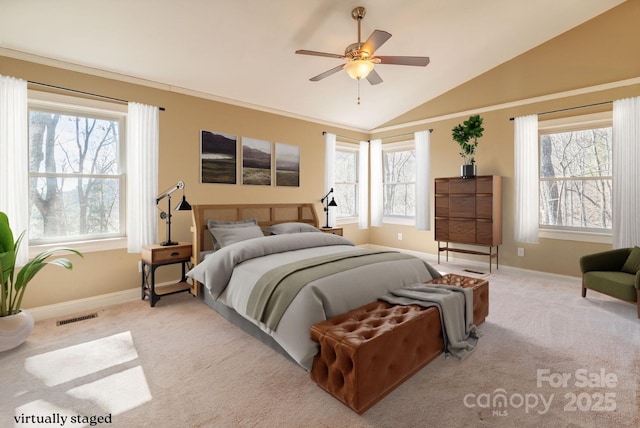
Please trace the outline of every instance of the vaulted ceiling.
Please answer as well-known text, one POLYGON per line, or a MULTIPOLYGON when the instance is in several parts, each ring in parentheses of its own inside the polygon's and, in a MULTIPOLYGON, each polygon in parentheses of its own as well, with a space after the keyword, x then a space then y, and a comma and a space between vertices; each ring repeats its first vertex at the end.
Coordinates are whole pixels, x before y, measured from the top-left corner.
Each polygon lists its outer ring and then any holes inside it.
POLYGON ((494 67, 624 2, 620 0, 491 0, 481 1, 459 0, 185 0, 94 0, 89 2, 77 0, 0 0, 0 53, 25 53, 87 67, 104 70, 165 85, 173 90, 205 96, 217 100, 358 130, 369 131, 494 67), (374 67, 384 82, 374 87, 364 80, 358 82, 341 71, 316 83, 308 79, 345 62, 337 58, 296 55, 298 48, 342 55, 348 45, 357 41, 357 24, 350 14, 357 5, 366 7, 366 15, 362 22, 362 41, 377 28, 391 33, 392 37, 375 52, 380 55, 428 56, 432 62, 426 67, 379 64, 374 67), (362 104, 356 104, 359 90, 362 104))

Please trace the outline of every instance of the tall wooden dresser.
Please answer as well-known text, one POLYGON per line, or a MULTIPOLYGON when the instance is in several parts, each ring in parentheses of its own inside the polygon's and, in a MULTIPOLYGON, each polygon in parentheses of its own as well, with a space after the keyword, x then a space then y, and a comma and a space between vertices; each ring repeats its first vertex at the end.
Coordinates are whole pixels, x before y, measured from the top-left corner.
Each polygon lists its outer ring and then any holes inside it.
POLYGON ((502 176, 478 176, 470 179, 464 179, 460 177, 440 178, 435 178, 435 238, 438 243, 438 263, 440 263, 440 252, 445 251, 448 262, 448 252, 454 252, 489 256, 489 272, 491 272, 492 259, 496 259, 496 268, 498 268, 499 255, 498 246, 502 244, 502 176), (451 247, 449 243, 483 246, 489 247, 487 251, 451 247))

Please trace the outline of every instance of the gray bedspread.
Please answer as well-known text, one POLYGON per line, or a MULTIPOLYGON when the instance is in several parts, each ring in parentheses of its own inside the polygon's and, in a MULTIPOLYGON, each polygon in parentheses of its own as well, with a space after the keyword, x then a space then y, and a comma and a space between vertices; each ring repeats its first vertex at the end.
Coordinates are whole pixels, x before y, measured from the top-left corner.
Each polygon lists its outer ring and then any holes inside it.
POLYGON ((190 271, 187 275, 205 285, 207 291, 214 300, 229 307, 270 336, 299 364, 307 370, 311 369, 313 359, 319 346, 310 339, 310 329, 312 325, 375 301, 390 290, 441 276, 421 258, 413 257, 400 260, 385 261, 339 272, 310 282, 299 291, 282 316, 276 330, 250 317, 247 313, 247 306, 252 289, 262 275, 275 267, 306 259, 352 251, 356 248, 349 239, 326 233, 299 233, 288 235, 277 235, 243 241, 218 250, 190 271))
POLYGON ((314 281, 337 273, 356 268, 385 261, 399 260, 412 258, 412 256, 398 252, 358 249, 351 251, 315 257, 279 266, 265 273, 258 281, 252 291, 247 304, 247 314, 253 318, 266 324, 268 328, 275 330, 282 316, 299 291, 307 284, 314 281))
POLYGON ((473 323, 473 289, 446 285, 422 284, 414 284, 409 286, 394 290, 384 295, 379 299, 389 303, 401 305, 419 305, 425 307, 435 306, 439 308, 446 354, 462 359, 466 358, 477 346, 478 336, 477 328, 473 323))

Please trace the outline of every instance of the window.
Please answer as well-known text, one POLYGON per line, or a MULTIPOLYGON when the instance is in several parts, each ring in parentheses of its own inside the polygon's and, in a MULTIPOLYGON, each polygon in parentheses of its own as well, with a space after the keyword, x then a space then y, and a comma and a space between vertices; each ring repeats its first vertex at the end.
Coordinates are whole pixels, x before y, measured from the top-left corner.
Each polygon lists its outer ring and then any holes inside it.
POLYGON ((336 214, 338 218, 354 217, 358 217, 358 146, 352 144, 342 143, 336 144, 335 161, 335 199, 338 206, 336 208, 336 214))
MULTIPOLYGON (((30 203, 30 244, 80 241, 125 236, 124 200, 125 194, 125 177, 123 171, 123 148, 124 112, 115 111, 42 100, 31 100, 29 106, 29 181, 30 203)), ((62 99, 68 101, 70 97, 58 97, 62 99)))
POLYGON ((416 210, 416 193, 415 189, 416 177, 416 162, 415 151, 413 142, 409 143, 396 143, 383 145, 383 217, 415 218, 416 210))
POLYGON ((567 119, 556 121, 554 127, 552 121, 541 122, 539 146, 540 158, 539 184, 540 194, 540 210, 539 223, 541 229, 611 234, 612 226, 612 127, 609 113, 609 119, 602 119, 603 115, 592 115, 581 120, 573 119, 573 123, 567 123, 567 119))

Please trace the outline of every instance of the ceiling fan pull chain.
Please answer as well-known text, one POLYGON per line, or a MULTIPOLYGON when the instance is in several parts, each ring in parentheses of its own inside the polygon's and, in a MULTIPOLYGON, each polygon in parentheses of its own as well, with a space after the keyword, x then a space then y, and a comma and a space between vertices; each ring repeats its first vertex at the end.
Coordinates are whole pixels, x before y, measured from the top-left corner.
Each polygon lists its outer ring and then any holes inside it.
POLYGON ((357 104, 360 105, 360 80, 362 80, 358 78, 357 81, 357 92, 358 90, 357 104))

